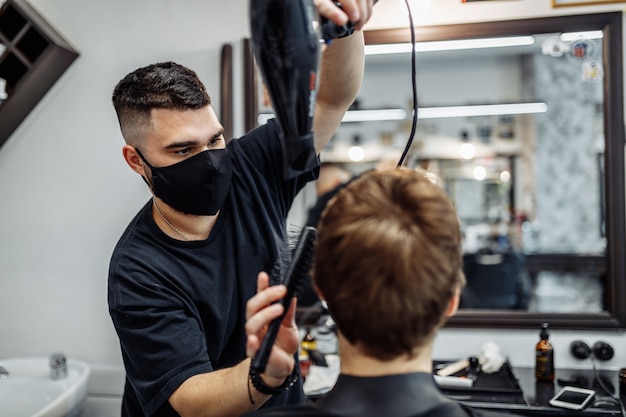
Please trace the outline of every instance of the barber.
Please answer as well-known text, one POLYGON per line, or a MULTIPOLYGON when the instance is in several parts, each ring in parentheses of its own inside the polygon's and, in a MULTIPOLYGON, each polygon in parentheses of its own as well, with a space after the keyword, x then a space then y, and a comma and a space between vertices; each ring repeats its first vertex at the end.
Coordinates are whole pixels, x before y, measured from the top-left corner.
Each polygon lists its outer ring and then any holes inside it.
MULTIPOLYGON (((250 359, 246 357, 246 333, 263 333, 258 323, 281 314, 281 307, 272 304, 286 293, 283 286, 268 287, 266 280, 257 281, 258 271, 271 271, 283 249, 288 211, 296 195, 316 174, 316 169, 285 181, 277 123, 271 121, 226 144, 222 127, 212 107, 210 98, 195 72, 171 61, 141 67, 124 77, 113 90, 113 102, 125 143, 121 151, 128 166, 144 180, 153 195, 126 228, 111 257, 107 295, 110 314, 120 341, 126 376, 121 415, 125 417, 171 417, 236 416, 263 406, 293 404, 304 400, 294 356, 299 342, 292 308, 280 331, 265 372, 260 375, 262 385, 253 386, 249 378, 250 359), (246 307, 247 301, 259 291, 254 303, 246 307)), ((355 22, 355 34, 335 41, 322 52, 313 128, 315 151, 319 153, 332 136, 360 88, 363 71, 363 37, 359 30, 370 17, 372 0, 343 0, 341 10, 330 0, 314 0, 318 13, 339 25, 355 22)))

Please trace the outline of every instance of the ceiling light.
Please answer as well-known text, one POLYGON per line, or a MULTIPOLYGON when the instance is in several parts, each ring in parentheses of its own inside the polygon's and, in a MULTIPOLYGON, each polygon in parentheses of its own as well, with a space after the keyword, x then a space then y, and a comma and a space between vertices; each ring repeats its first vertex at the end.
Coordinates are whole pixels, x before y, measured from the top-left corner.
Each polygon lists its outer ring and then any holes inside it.
MULTIPOLYGON (((351 110, 346 112, 341 122, 355 122, 378 121, 385 121, 402 120, 406 119, 407 113, 404 109, 396 109, 361 110, 351 110)), ((261 113, 257 118, 258 123, 261 125, 266 123, 266 121, 276 116, 272 113, 261 113)))
POLYGON ((597 31, 575 32, 564 33, 560 35, 560 39, 566 42, 571 41, 582 38, 587 39, 602 39, 604 34, 602 30, 595 30, 597 31))
MULTIPOLYGON (((416 52, 428 52, 457 50, 487 48, 507 47, 516 46, 525 46, 534 44, 535 40, 533 36, 512 36, 509 37, 466 39, 444 41, 416 42, 415 47, 416 52)), ((411 52, 411 43, 396 43, 394 44, 378 44, 365 46, 365 54, 369 55, 399 53, 411 52)))
POLYGON ((460 149, 459 149, 461 157, 464 159, 471 159, 475 156, 476 152, 474 145, 468 142, 465 142, 460 145, 460 149))
POLYGON ((348 150, 348 157, 351 161, 356 162, 362 161, 364 159, 365 153, 364 149, 360 146, 356 145, 357 146, 351 146, 348 150))
POLYGON ((376 110, 353 110, 346 112, 342 120, 344 122, 378 121, 403 120, 407 117, 407 112, 403 109, 380 109, 376 110))
POLYGON ((481 166, 476 166, 473 170, 473 176, 476 180, 481 181, 483 181, 486 177, 487 172, 486 171, 485 167, 481 166))
POLYGON ((439 107, 431 107, 419 108, 418 115, 420 119, 440 118, 465 117, 480 116, 503 115, 542 113, 546 112, 548 108, 547 104, 542 102, 535 103, 496 104, 488 105, 471 105, 461 106, 439 107))
POLYGON ((355 162, 359 162, 363 160, 365 156, 365 150, 360 146, 361 142, 361 138, 358 134, 353 136, 352 141, 352 146, 348 150, 348 157, 351 161, 355 162))
MULTIPOLYGON (((524 103, 481 105, 456 106, 444 107, 429 107, 419 108, 418 115, 420 119, 463 117, 482 116, 545 113, 548 108, 547 104, 542 102, 535 103, 524 103)), ((345 113, 342 122, 390 121, 407 119, 407 112, 403 109, 398 108, 396 109, 362 110, 350 110, 345 113)), ((276 116, 272 113, 260 113, 257 118, 258 124, 263 125, 270 119, 276 116)))

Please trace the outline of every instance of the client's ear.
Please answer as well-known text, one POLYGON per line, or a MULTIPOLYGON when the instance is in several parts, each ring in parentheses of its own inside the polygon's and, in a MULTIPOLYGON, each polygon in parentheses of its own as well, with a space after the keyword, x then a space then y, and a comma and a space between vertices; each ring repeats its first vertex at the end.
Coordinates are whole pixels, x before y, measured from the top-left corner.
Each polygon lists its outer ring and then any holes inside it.
POLYGON ((461 288, 457 287, 449 301, 448 307, 446 311, 446 317, 450 317, 454 315, 457 312, 460 300, 461 288))

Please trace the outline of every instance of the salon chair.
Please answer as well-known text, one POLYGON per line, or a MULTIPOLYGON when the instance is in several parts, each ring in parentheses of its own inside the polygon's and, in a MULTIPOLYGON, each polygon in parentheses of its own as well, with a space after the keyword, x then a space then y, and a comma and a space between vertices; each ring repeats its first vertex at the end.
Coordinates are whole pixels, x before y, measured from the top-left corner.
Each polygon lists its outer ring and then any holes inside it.
POLYGON ((466 278, 466 285, 461 296, 461 308, 478 309, 504 309, 508 310, 527 309, 530 296, 530 286, 526 277, 525 264, 523 255, 513 251, 495 252, 484 250, 477 253, 465 254, 463 258, 463 268, 466 278))

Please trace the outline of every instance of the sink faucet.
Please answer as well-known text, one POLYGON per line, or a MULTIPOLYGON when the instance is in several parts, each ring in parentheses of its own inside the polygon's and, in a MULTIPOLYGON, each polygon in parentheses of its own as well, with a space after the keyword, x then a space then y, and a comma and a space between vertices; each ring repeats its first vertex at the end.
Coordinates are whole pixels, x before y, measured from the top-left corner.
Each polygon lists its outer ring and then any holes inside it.
POLYGON ((50 368, 50 376, 52 380, 56 380, 68 377, 67 376, 66 358, 64 354, 60 353, 55 353, 50 356, 49 360, 50 368))

